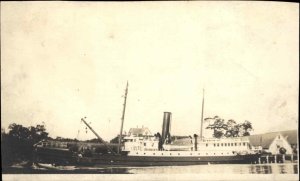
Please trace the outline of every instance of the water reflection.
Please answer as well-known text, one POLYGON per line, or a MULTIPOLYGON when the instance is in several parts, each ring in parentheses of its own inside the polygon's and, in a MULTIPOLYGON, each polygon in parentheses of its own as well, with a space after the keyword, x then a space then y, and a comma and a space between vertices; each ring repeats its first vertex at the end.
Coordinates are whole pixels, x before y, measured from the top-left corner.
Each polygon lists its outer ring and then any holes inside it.
POLYGON ((275 164, 253 165, 246 165, 228 164, 208 165, 186 166, 180 166, 158 167, 149 167, 133 168, 129 168, 128 172, 130 173, 139 174, 151 174, 151 173, 155 174, 166 173, 173 173, 186 174, 184 173, 193 174, 213 174, 218 173, 218 174, 222 173, 227 174, 279 174, 297 174, 298 172, 298 165, 295 163, 289 163, 287 164, 275 164))
POLYGON ((23 173, 43 173, 74 174, 79 174, 77 173, 86 174, 143 174, 200 174, 262 174, 298 174, 298 167, 297 163, 284 163, 279 164, 227 164, 205 165, 183 166, 169 166, 147 167, 90 167, 63 166, 54 168, 52 167, 44 166, 40 165, 39 167, 27 168, 12 168, 14 167, 4 169, 2 173, 16 173, 14 174, 23 173))
POLYGON ((253 166, 250 166, 250 170, 249 173, 256 174, 269 174, 273 173, 272 168, 272 166, 270 165, 257 165, 253 166))

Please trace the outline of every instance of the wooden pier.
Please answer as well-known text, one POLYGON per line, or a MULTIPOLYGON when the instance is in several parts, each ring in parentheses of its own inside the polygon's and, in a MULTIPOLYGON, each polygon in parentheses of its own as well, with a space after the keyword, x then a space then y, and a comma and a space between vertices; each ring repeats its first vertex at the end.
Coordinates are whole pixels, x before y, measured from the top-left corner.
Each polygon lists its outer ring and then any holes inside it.
POLYGON ((277 154, 275 155, 262 155, 262 156, 258 158, 257 162, 255 162, 255 164, 278 163, 290 163, 297 162, 298 160, 298 156, 295 154, 283 155, 285 154, 277 154))

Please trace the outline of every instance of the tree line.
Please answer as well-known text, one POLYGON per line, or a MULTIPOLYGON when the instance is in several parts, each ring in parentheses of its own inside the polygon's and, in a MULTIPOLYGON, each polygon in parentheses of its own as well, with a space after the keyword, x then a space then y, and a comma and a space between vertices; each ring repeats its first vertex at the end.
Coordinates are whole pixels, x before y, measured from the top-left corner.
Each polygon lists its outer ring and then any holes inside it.
MULTIPOLYGON (((35 144, 43 140, 49 140, 65 142, 80 142, 76 138, 74 139, 59 137, 54 138, 50 137, 46 129, 45 125, 40 124, 33 126, 26 127, 20 124, 13 123, 9 125, 7 133, 4 129, 1 129, 1 146, 2 166, 7 166, 11 165, 15 163, 26 162, 30 163, 33 157, 34 145, 35 144)), ((99 143, 99 139, 91 139, 84 142, 96 143, 95 142, 99 143)))
POLYGON ((24 161, 32 161, 33 145, 36 143, 44 139, 45 139, 49 138, 44 125, 40 125, 25 127, 21 125, 13 123, 9 125, 8 129, 9 129, 8 133, 7 133, 3 130, 1 130, 1 149, 2 161, 2 165, 9 165, 18 162, 18 163, 24 161))

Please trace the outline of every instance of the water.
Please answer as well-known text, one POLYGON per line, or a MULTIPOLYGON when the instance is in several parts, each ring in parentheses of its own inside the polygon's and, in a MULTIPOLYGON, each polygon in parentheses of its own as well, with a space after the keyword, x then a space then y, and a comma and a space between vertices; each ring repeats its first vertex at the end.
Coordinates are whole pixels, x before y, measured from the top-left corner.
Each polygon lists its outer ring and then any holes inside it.
POLYGON ((298 172, 298 168, 297 164, 273 164, 257 165, 235 164, 220 164, 216 165, 207 165, 185 166, 177 166, 161 167, 139 168, 129 168, 128 171, 129 173, 140 174, 147 174, 151 173, 156 174, 167 173, 190 174, 217 174, 215 173, 222 174, 277 174, 297 174, 298 172))
POLYGON ((298 174, 298 167, 297 163, 282 163, 278 164, 218 164, 204 165, 182 166, 167 166, 145 167, 86 167, 66 166, 62 166, 54 167, 50 165, 41 165, 29 168, 12 167, 5 169, 3 169, 3 173, 38 173, 71 174, 107 174, 174 174, 172 173, 181 174, 298 174))

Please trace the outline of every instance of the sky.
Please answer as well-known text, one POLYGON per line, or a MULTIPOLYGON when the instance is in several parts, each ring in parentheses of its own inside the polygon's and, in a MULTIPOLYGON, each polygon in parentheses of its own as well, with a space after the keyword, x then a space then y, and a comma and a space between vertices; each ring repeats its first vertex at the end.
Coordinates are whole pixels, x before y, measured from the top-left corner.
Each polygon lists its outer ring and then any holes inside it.
MULTIPOLYGON (((204 118, 218 115, 226 120, 231 119, 241 122, 248 120, 253 124, 253 134, 275 131, 298 129, 299 63, 299 5, 295 3, 275 2, 122 2, 1 2, 1 127, 8 131, 8 124, 15 123, 27 126, 44 124, 51 137, 57 136, 81 139, 90 139, 95 137, 80 120, 84 117, 102 138, 109 141, 119 133, 120 129, 125 87, 128 80, 129 86, 124 126, 124 132, 133 127, 147 127, 154 133, 161 132, 164 111, 172 112, 171 135, 192 135, 200 132, 202 93, 205 88, 204 118)), ((204 135, 209 138, 212 134, 205 129, 204 135)))

